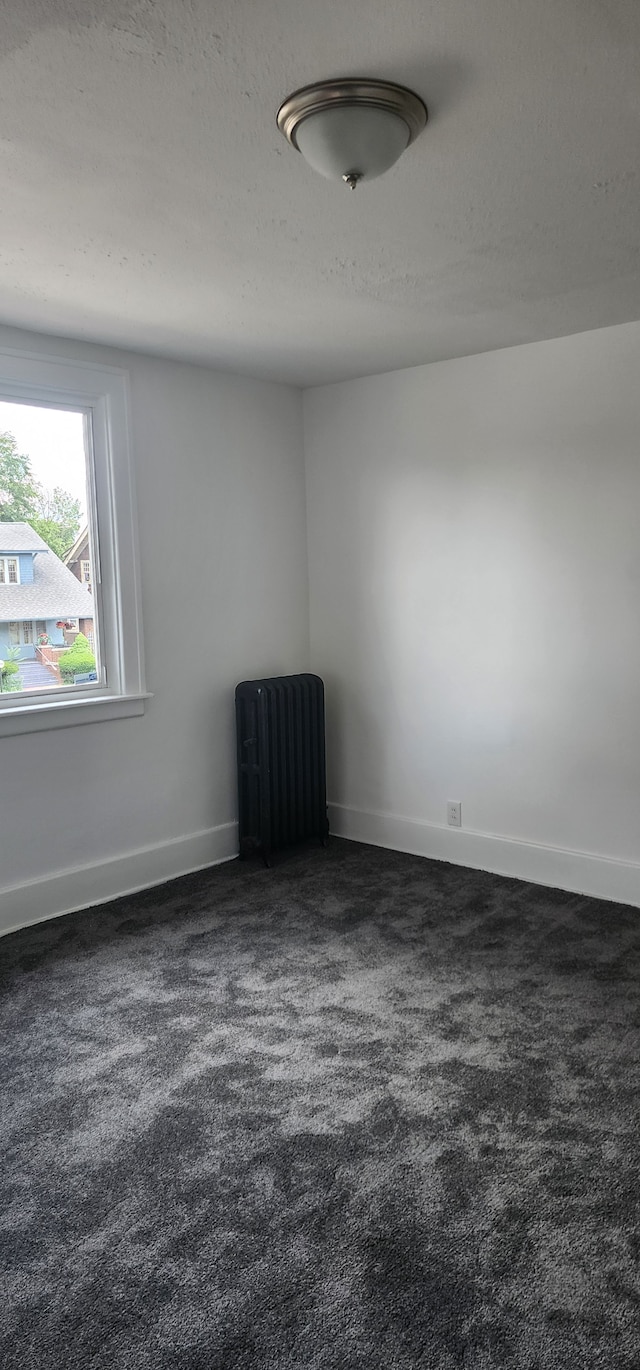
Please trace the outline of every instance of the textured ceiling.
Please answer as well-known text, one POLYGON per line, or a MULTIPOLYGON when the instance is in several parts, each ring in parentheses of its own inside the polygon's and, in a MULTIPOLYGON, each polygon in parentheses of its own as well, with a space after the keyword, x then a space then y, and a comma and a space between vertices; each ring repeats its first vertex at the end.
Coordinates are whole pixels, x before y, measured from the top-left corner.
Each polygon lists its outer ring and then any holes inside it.
POLYGON ((5 0, 0 9, 0 163, 2 171, 0 250, 0 321, 177 356, 298 383, 321 383, 640 318, 640 5, 637 0, 217 0, 5 0), (407 83, 427 101, 431 116, 428 128, 389 174, 352 193, 315 175, 278 134, 274 116, 283 97, 300 84, 338 75, 367 75, 407 83))

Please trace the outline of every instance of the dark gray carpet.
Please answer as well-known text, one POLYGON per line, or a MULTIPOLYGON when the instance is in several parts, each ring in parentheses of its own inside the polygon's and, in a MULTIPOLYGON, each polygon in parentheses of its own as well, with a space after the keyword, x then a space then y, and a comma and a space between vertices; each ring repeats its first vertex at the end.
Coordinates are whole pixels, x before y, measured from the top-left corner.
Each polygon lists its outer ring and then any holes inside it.
POLYGON ((2 973, 1 1365, 12 1370, 387 1370, 391 1367, 637 1370, 640 1364, 639 1195, 640 911, 333 839, 328 850, 301 851, 272 871, 239 863, 16 934, 0 943, 2 973))

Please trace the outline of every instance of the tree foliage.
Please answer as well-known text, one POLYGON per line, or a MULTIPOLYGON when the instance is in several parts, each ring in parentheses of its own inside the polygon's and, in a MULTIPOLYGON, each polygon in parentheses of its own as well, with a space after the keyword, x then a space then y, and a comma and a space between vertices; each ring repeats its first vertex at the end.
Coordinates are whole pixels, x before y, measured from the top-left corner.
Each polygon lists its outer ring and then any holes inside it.
POLYGON ((38 487, 33 477, 29 457, 19 453, 16 439, 10 432, 0 433, 0 521, 28 521, 35 510, 35 505, 38 494, 38 487))
POLYGON ((34 479, 29 456, 19 453, 17 441, 10 432, 0 433, 0 521, 28 522, 56 554, 62 559, 73 545, 80 528, 81 509, 79 501, 59 486, 50 491, 34 479))
POLYGON ((73 545, 80 527, 80 502, 58 486, 52 492, 40 488, 36 503, 37 513, 28 520, 30 524, 56 554, 62 559, 73 545))

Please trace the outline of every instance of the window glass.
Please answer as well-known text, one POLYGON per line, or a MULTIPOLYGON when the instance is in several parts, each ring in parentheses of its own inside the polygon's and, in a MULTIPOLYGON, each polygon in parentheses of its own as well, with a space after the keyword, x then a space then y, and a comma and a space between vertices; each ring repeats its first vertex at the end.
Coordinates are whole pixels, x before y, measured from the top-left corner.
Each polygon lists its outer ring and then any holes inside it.
POLYGON ((86 690, 88 683, 102 684, 106 676, 100 658, 99 607, 84 569, 92 562, 93 523, 91 501, 90 432, 85 411, 0 400, 0 558, 6 570, 0 582, 0 660, 12 649, 12 670, 3 680, 3 690, 30 695, 36 692, 86 690), (36 651, 16 652, 16 647, 32 648, 34 641, 33 620, 37 621, 36 651), (23 615, 26 608, 33 615, 29 620, 23 615))
POLYGON ((67 357, 0 348, 0 572, 0 737, 143 715, 146 698, 136 526, 135 487, 130 438, 128 375, 125 371, 67 357), (24 640, 23 624, 32 624, 32 640, 24 640), (9 561, 16 565, 10 578, 9 561))

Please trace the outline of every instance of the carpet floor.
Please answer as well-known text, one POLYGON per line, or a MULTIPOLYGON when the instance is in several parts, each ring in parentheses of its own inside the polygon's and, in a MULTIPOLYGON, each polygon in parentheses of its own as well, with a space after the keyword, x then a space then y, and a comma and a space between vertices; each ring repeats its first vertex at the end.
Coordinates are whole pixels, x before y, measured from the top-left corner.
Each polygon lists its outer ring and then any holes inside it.
POLYGON ((0 1361, 4 1370, 147 1370, 489 1370, 636 1370, 640 1364, 640 1118, 640 911, 333 838, 327 849, 300 851, 271 870, 238 862, 15 934, 0 941, 2 1102, 0 1193, 0 1361))

